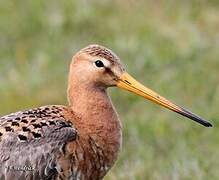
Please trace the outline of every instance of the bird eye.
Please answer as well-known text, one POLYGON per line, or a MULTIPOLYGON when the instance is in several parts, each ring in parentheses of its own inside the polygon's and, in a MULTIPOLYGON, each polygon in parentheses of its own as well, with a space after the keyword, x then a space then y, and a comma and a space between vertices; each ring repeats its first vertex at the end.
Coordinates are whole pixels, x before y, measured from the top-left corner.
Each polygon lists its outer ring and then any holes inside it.
POLYGON ((104 65, 102 61, 100 60, 96 60, 95 63, 96 66, 100 68, 100 67, 104 67, 104 65))

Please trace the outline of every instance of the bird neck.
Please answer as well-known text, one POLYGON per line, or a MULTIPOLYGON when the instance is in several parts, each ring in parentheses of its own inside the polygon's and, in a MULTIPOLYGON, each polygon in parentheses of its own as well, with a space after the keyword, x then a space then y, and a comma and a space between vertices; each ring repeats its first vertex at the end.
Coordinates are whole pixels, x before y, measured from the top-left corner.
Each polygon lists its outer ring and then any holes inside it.
POLYGON ((87 84, 85 85, 82 84, 78 85, 75 84, 75 85, 72 84, 68 89, 68 99, 70 106, 74 112, 85 118, 85 117, 89 115, 97 112, 97 110, 104 109, 107 105, 108 109, 112 105, 110 100, 105 89, 101 89, 92 85, 87 84))
MULTIPOLYGON (((91 140, 100 147, 106 156, 100 158, 107 158, 104 162, 108 170, 114 164, 120 150, 122 141, 122 137, 121 124, 118 118, 118 116, 113 106, 105 88, 100 88, 95 86, 82 84, 78 85, 75 80, 75 84, 71 82, 68 91, 68 95, 70 107, 73 112, 77 117, 76 120, 74 116, 72 119, 74 126, 76 127, 82 143, 82 141, 85 141, 81 144, 90 144, 90 139, 91 140)), ((92 149, 92 147, 87 147, 87 149, 92 149)))
POLYGON ((117 113, 116 112, 114 106, 113 106, 110 98, 107 93, 106 88, 101 88, 94 85, 85 84, 81 84, 79 85, 71 83, 71 84, 68 89, 68 97, 70 106, 74 113, 79 117, 80 117, 78 121, 80 121, 78 126, 83 126, 83 128, 88 127, 90 132, 96 134, 97 129, 101 129, 106 132, 107 131, 111 129, 111 130, 120 131, 120 124, 117 113))

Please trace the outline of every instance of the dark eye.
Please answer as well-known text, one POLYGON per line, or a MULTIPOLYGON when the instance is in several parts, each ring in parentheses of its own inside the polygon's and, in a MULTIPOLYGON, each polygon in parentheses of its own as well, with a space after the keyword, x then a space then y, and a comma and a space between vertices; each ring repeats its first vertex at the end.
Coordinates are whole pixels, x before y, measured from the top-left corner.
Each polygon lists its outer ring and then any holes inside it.
POLYGON ((99 67, 104 67, 104 65, 102 61, 100 60, 96 60, 95 63, 96 66, 99 67))

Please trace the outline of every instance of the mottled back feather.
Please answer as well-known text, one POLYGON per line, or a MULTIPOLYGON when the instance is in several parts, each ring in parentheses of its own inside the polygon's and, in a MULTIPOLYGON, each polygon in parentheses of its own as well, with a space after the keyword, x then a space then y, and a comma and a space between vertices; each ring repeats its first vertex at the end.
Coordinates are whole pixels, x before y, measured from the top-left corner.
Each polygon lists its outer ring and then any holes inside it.
POLYGON ((43 107, 37 108, 30 110, 11 114, 0 118, 0 179, 6 179, 10 180, 17 179, 54 179, 56 176, 59 170, 57 167, 59 167, 57 160, 59 156, 63 153, 66 143, 75 140, 77 136, 76 130, 70 121, 66 120, 63 115, 63 111, 65 110, 65 106, 45 106, 43 107))

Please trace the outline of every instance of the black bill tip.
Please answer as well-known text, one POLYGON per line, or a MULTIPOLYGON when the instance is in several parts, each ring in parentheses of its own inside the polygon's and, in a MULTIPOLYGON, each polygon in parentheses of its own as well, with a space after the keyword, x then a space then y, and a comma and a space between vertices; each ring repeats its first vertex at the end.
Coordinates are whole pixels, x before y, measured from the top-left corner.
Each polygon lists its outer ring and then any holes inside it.
POLYGON ((178 111, 176 112, 196 122, 206 127, 213 127, 213 125, 208 121, 204 119, 189 111, 183 108, 181 108, 181 111, 178 111))

